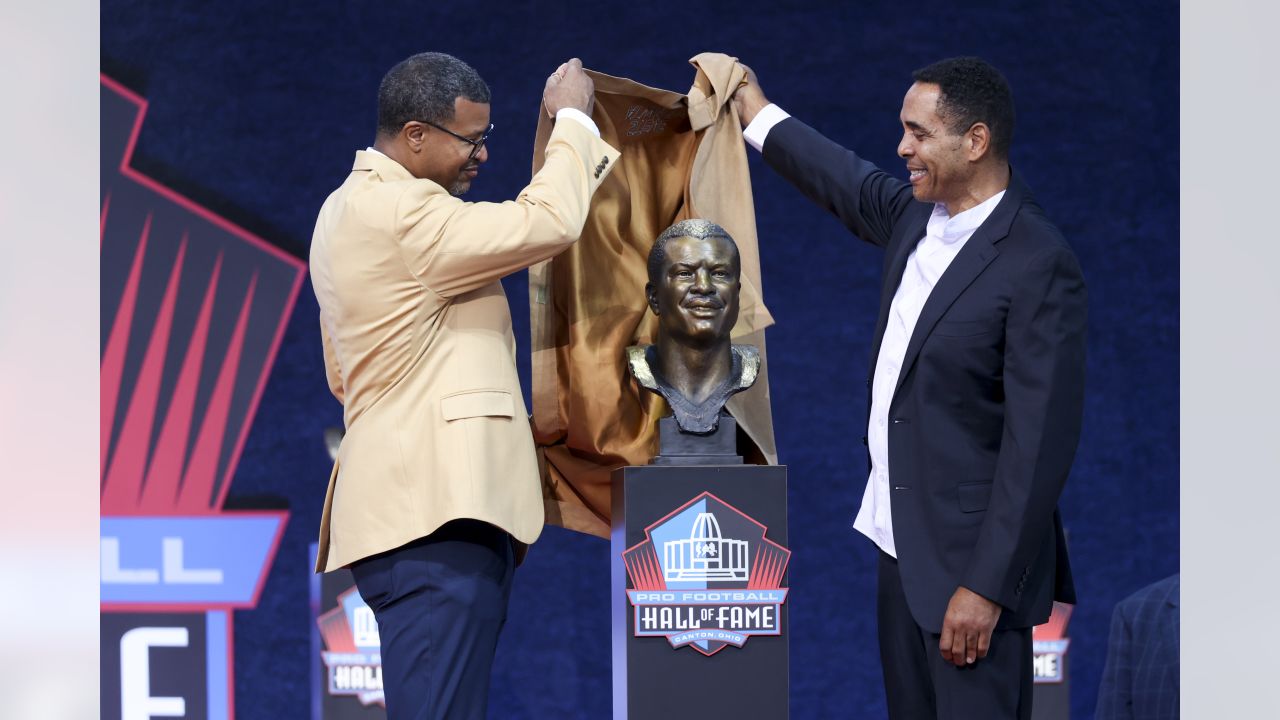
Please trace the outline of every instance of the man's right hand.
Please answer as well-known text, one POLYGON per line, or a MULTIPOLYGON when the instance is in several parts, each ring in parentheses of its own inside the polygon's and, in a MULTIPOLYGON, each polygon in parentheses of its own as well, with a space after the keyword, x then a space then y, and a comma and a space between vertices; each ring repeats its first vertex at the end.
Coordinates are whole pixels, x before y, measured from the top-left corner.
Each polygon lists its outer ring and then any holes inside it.
POLYGON ((573 58, 560 66, 547 80, 544 91, 543 102, 549 115, 554 118, 560 109, 571 108, 578 110, 590 117, 594 103, 594 84, 590 77, 585 74, 580 59, 573 58))
POLYGON ((732 96, 732 102, 736 110, 741 123, 744 128, 750 123, 761 110, 770 104, 760 88, 754 71, 744 63, 740 63, 746 72, 746 76, 743 82, 732 96))

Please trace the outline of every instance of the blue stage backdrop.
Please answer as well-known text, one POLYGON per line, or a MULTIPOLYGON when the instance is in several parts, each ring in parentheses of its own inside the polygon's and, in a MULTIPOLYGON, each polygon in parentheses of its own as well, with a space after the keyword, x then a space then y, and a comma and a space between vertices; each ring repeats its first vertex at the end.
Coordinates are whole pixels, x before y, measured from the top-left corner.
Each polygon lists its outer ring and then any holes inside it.
MULTIPOLYGON (((726 52, 753 66, 770 98, 826 134, 899 174, 897 115, 913 69, 948 55, 979 54, 1004 70, 1014 90, 1019 118, 1011 159, 1079 254, 1090 289, 1088 401, 1080 450, 1062 502, 1081 600, 1070 624, 1074 717, 1092 716, 1112 607, 1120 597, 1178 570, 1178 7, 1161 1, 1048 3, 939 2, 741 3, 569 3, 149 2, 102 2, 102 70, 150 102, 132 166, 300 258, 305 258, 317 209, 373 138, 376 85, 389 65, 419 50, 445 50, 476 66, 493 90, 491 155, 469 199, 512 199, 528 179, 542 83, 560 61, 579 55, 590 68, 683 93, 694 77, 686 60, 701 51, 726 52)), ((884 707, 874 625, 874 548, 850 528, 866 480, 861 407, 879 286, 880 250, 857 242, 750 154, 766 299, 778 323, 768 332, 773 406, 780 458, 790 467, 792 708, 794 718, 883 717, 884 707)), ((256 609, 235 612, 235 713, 246 720, 308 718, 311 658, 307 544, 314 540, 330 466, 321 433, 341 423, 341 411, 325 386, 314 296, 304 282, 242 453, 224 508, 287 508, 291 517, 256 609)), ((519 572, 495 671, 491 718, 603 718, 609 715, 608 543, 549 527, 519 572)), ((528 358, 526 279, 522 273, 507 280, 522 358, 528 358)))

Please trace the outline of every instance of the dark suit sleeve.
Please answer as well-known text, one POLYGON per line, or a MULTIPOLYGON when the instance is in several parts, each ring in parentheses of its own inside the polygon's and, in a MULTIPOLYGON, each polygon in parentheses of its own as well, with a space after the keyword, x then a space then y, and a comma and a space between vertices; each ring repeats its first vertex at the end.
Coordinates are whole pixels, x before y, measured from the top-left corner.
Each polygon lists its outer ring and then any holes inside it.
POLYGON ((1133 700, 1131 691, 1132 687, 1133 660, 1131 656, 1133 645, 1130 626, 1123 601, 1114 610, 1111 623, 1106 660, 1099 689, 1095 720, 1134 720, 1133 700))
POLYGON ((762 149, 765 162, 815 203, 832 213, 850 230, 865 241, 883 247, 889 243, 893 225, 913 200, 911 186, 892 176, 794 118, 787 118, 770 129, 762 149))
POLYGON ((1053 513, 1070 468, 1080 435, 1084 390, 1086 307, 1086 290, 1075 256, 1064 245, 1055 245, 1035 255, 1015 277, 1006 325, 1004 368, 1005 415, 1002 438, 987 515, 960 584, 1008 608, 1017 608, 1027 576, 1053 526, 1053 513))

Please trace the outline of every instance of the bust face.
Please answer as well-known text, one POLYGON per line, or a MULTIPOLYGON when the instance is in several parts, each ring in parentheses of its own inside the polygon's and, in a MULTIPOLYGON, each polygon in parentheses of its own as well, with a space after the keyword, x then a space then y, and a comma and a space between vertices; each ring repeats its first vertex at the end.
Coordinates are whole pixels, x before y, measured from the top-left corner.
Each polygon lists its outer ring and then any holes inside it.
POLYGON ((707 345, 728 337, 737 320, 739 310, 740 262, 736 247, 731 241, 721 237, 706 238, 677 237, 667 241, 661 274, 657 279, 657 285, 649 283, 646 288, 649 305, 658 317, 661 328, 660 334, 680 344, 707 345))

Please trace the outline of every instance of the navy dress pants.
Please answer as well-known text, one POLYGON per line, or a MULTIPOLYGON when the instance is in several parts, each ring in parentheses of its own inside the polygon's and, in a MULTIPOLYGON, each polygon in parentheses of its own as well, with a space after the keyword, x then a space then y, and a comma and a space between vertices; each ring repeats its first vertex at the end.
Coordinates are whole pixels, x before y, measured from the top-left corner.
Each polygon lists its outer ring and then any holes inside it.
POLYGON ((505 622, 515 562, 511 537, 501 529, 477 520, 454 520, 424 538, 353 564, 351 568, 359 593, 373 611, 379 627, 385 700, 389 720, 483 720, 486 716, 491 669, 499 634, 505 622))
POLYGON ((978 659, 973 665, 958 667, 942 658, 939 648, 940 635, 921 628, 911 615, 903 589, 896 559, 881 551, 878 578, 877 605, 879 641, 889 718, 897 720, 1030 720, 1033 686, 1032 632, 1030 628, 997 630, 993 633, 987 657, 978 659))

